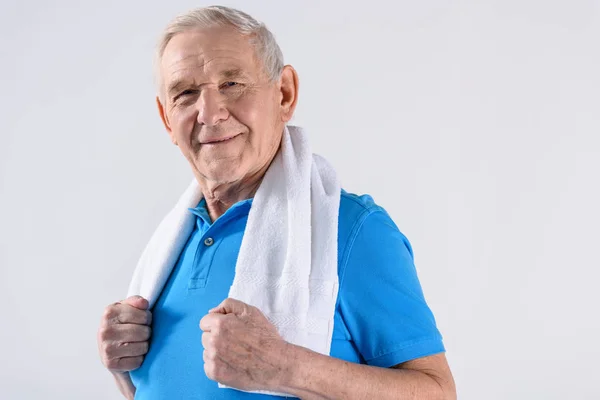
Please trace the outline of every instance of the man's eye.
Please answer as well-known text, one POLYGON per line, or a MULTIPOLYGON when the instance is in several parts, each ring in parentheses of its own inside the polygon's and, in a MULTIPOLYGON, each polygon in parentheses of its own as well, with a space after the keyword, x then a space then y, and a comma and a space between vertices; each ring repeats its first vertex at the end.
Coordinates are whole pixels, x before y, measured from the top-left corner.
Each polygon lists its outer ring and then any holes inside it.
POLYGON ((175 101, 180 98, 184 96, 186 96, 191 95, 196 93, 196 90, 190 89, 188 89, 178 94, 174 99, 175 101))
POLYGON ((236 87, 234 86, 239 86, 239 83, 235 82, 225 82, 222 86, 223 90, 225 88, 236 87))

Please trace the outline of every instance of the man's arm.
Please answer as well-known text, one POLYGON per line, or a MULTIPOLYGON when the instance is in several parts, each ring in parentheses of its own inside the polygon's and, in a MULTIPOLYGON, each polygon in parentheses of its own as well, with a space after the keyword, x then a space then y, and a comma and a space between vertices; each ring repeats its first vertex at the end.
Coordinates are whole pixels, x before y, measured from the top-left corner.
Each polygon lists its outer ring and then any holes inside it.
POLYGON ((119 390, 123 395, 123 396, 129 400, 133 400, 135 396, 136 389, 132 382, 129 372, 112 372, 119 390))
POLYGON ((331 400, 338 399, 357 400, 361 399, 396 400, 456 400, 456 392, 453 378, 444 353, 416 359, 390 368, 383 368, 352 363, 319 354, 302 347, 290 345, 289 362, 285 365, 288 369, 282 382, 281 392, 292 394, 305 400, 331 400))
POLYGON ((355 364, 318 353, 308 349, 285 342, 279 335, 276 329, 257 308, 234 299, 227 299, 200 320, 204 351, 205 371, 208 378, 229 386, 245 390, 265 390, 290 394, 308 400, 328 400, 341 399, 348 400, 371 399, 384 400, 388 399, 403 400, 452 400, 456 398, 454 383, 444 353, 415 359, 398 365, 394 369, 355 364))

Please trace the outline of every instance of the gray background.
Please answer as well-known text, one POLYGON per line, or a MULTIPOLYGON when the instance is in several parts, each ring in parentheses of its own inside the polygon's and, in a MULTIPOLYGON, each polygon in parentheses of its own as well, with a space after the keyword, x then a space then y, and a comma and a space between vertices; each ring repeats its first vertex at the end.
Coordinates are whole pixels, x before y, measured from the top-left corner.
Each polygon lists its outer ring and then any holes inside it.
MULTIPOLYGON (((596 1, 375 1, 227 2, 266 22, 278 38, 287 62, 298 68, 301 84, 299 108, 294 122, 310 130, 314 151, 327 157, 337 168, 347 191, 370 194, 389 212, 414 246, 418 271, 427 297, 443 333, 461 399, 598 399, 600 324, 598 320, 600 165, 600 4, 596 1)), ((0 308, 0 399, 117 399, 121 398, 97 356, 96 331, 104 306, 124 297, 136 260, 154 228, 192 178, 187 164, 165 134, 155 109, 151 62, 157 34, 174 14, 205 4, 189 1, 2 1, 0 11, 0 308)))

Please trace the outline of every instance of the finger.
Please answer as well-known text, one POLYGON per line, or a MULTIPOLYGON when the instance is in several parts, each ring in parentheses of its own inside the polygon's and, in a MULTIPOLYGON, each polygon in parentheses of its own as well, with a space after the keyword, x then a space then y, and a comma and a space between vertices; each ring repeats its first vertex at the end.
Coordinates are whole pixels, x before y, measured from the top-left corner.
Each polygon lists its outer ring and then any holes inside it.
POLYGON ((209 348, 211 339, 210 337, 211 333, 209 332, 203 332, 202 336, 201 337, 201 342, 204 349, 205 349, 209 348))
POLYGON ((127 304, 138 309, 143 310, 147 310, 149 307, 149 302, 145 299, 138 295, 134 295, 136 296, 131 296, 121 302, 121 304, 127 304))
POLYGON ((115 303, 105 308, 102 321, 103 325, 108 325, 124 323, 130 323, 146 325, 150 325, 152 318, 151 312, 146 310, 141 310, 127 304, 119 303, 115 303))
POLYGON ((107 350, 107 356, 111 358, 116 358, 131 357, 142 356, 148 353, 149 348, 149 344, 148 340, 143 342, 133 342, 117 343, 111 346, 107 350))
POLYGON ((210 310, 209 309, 209 313, 214 313, 227 314, 232 313, 236 315, 240 315, 244 313, 248 312, 249 305, 245 303, 235 299, 231 298, 227 298, 216 307, 210 310))
POLYGON ((118 313, 116 317, 117 323, 126 324, 130 324, 151 325, 152 319, 152 313, 147 310, 142 310, 134 307, 127 304, 120 304, 118 313))
POLYGON ((205 332, 210 332, 214 329, 219 326, 221 322, 219 321, 225 315, 217 314, 207 314, 200 320, 200 324, 199 325, 201 330, 205 332))
POLYGON ((225 309, 222 306, 223 303, 222 303, 217 306, 213 308, 208 311, 209 314, 214 313, 219 313, 223 314, 225 313, 225 309))
POLYGON ((141 342, 149 340, 151 333, 151 328, 145 325, 131 324, 117 324, 112 327, 113 331, 113 337, 115 341, 123 343, 130 342, 141 342))
POLYGON ((134 357, 125 357, 109 361, 108 366, 111 369, 119 371, 129 371, 134 370, 138 368, 142 365, 144 358, 143 356, 138 356, 134 357))
POLYGON ((219 359, 217 356, 215 351, 207 349, 203 351, 203 361, 206 363, 213 363, 219 359))

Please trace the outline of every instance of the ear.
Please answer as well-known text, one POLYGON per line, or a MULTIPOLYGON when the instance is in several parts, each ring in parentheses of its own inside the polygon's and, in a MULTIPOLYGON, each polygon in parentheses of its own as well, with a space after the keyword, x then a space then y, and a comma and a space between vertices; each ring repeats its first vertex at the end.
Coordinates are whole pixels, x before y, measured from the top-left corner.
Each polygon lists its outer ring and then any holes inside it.
POLYGON ((173 144, 177 145, 177 142, 175 137, 170 126, 163 104, 161 102, 159 97, 157 95, 156 100, 156 101, 160 117, 168 133, 173 144))
POLYGON ((283 69, 280 80, 281 101, 282 121, 285 123, 292 119, 297 103, 299 87, 299 82, 296 70, 291 65, 286 65, 283 69))

